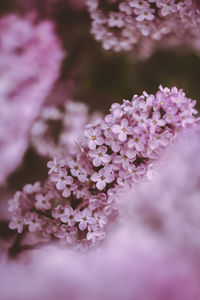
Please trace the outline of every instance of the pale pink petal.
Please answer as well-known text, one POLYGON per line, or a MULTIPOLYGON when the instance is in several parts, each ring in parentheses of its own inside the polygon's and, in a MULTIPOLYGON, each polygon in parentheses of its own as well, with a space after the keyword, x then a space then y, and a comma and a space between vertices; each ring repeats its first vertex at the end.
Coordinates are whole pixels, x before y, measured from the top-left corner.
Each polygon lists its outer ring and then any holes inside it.
POLYGON ((96 143, 99 145, 102 145, 104 143, 104 139, 101 137, 97 137, 96 143))
POLYGON ((64 189, 64 191, 62 193, 63 197, 67 197, 66 198, 70 196, 71 195, 71 191, 68 189, 64 189))
POLYGON ((119 134, 117 133, 121 132, 121 126, 116 124, 115 126, 114 124, 111 128, 112 132, 116 134, 119 134))
POLYGON ((106 179, 107 183, 111 183, 114 179, 114 175, 111 174, 107 176, 106 179))
POLYGON ((52 174, 50 178, 51 178, 52 181, 57 182, 59 178, 58 174, 52 174))
POLYGON ((92 133, 91 129, 86 129, 84 132, 85 137, 90 138, 92 134, 92 133))
POLYGON ((103 190, 104 189, 106 185, 105 181, 100 180, 100 181, 97 182, 96 185, 98 189, 99 190, 103 190))
POLYGON ((127 157, 131 159, 135 158, 136 156, 136 151, 132 150, 128 150, 126 153, 127 157))
POLYGON ((111 148, 114 152, 118 152, 120 149, 120 145, 115 142, 113 142, 111 146, 111 148))
POLYGON ((90 140, 88 144, 89 148, 92 150, 96 149, 96 143, 92 140, 90 140))
POLYGON ((87 223, 85 222, 80 222, 79 224, 79 228, 82 232, 83 231, 87 228, 87 223))
POLYGON ((122 157, 118 155, 118 156, 115 157, 113 161, 115 163, 121 163, 123 159, 122 158, 122 157))
POLYGON ((73 182, 74 181, 72 177, 71 176, 67 176, 65 180, 65 181, 67 185, 71 185, 73 182))
POLYGON ((101 163, 102 163, 100 158, 98 157, 96 157, 93 161, 93 165, 97 167, 101 165, 101 163))
POLYGON ((57 189, 59 190, 63 190, 65 187, 65 182, 63 181, 58 181, 56 185, 57 189))
POLYGON ((91 180, 95 182, 97 182, 98 181, 100 176, 99 175, 98 173, 93 173, 91 177, 91 180))
POLYGON ((123 118, 121 122, 121 127, 126 128, 128 125, 128 120, 125 118, 123 118))
POLYGON ((118 136, 118 137, 121 142, 125 142, 127 138, 127 134, 122 132, 120 132, 118 136))
POLYGON ((110 162, 111 158, 110 159, 110 155, 107 154, 106 153, 102 159, 103 163, 107 163, 110 162))

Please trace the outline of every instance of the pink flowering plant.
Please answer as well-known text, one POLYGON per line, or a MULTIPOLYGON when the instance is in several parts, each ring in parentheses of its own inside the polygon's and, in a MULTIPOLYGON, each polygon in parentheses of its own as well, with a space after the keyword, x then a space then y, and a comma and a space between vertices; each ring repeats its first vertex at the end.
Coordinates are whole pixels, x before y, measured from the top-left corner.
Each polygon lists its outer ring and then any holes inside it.
POLYGON ((55 25, 51 20, 39 21, 33 12, 23 17, 15 14, 9 14, 0 18, 0 113, 0 184, 5 182, 9 174, 15 170, 20 165, 23 156, 28 146, 28 137, 31 126, 35 118, 39 115, 41 107, 45 101, 60 73, 60 69, 61 63, 65 55, 59 39, 55 33, 55 25))
POLYGON ((190 0, 171 0, 167 1, 163 0, 109 0, 104 1, 96 0, 85 0, 92 22, 91 32, 94 36, 96 40, 101 42, 104 49, 107 50, 113 49, 115 51, 132 51, 140 57, 149 57, 155 48, 165 46, 184 46, 193 48, 199 52, 200 47, 198 42, 200 34, 199 28, 200 20, 200 12, 195 2, 190 0))
POLYGON ((114 103, 110 109, 110 113, 100 120, 85 127, 84 136, 75 155, 62 157, 55 155, 53 159, 48 162, 49 174, 47 181, 42 184, 38 182, 33 185, 28 184, 9 201, 9 210, 12 214, 12 219, 9 226, 13 229, 17 229, 19 233, 28 231, 33 232, 38 232, 48 240, 59 239, 63 245, 77 249, 85 250, 95 245, 105 237, 106 225, 116 217, 117 213, 115 203, 121 193, 147 178, 153 164, 160 159, 165 150, 174 140, 179 133, 186 128, 194 127, 196 123, 194 116, 197 112, 194 107, 196 102, 186 97, 184 92, 174 87, 172 89, 160 87, 155 95, 144 92, 141 96, 135 95, 131 101, 124 100, 122 104, 114 103))

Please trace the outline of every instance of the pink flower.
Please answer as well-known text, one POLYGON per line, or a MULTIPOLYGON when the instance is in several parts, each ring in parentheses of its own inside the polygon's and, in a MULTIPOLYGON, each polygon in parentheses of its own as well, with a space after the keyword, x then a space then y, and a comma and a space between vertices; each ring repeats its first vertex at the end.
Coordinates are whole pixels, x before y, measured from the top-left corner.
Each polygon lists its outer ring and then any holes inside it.
POLYGON ((163 120, 161 117, 161 116, 160 112, 154 112, 151 119, 149 119, 150 130, 151 132, 155 132, 158 127, 163 127, 166 123, 165 117, 163 120))
MULTIPOLYGON (((132 182, 130 174, 127 169, 127 167, 125 171, 125 169, 123 169, 119 171, 119 175, 117 179, 117 181, 118 185, 122 186, 122 187, 130 189, 131 186, 133 182, 132 182)), ((130 165, 126 166, 129 168, 130 168, 130 165)))
POLYGON ((69 244, 67 245, 73 244, 73 243, 75 240, 75 236, 77 232, 78 231, 76 227, 71 227, 67 225, 64 224, 60 226, 60 231, 56 232, 55 235, 56 237, 60 239, 61 244, 64 245, 69 244))
POLYGON ((133 115, 135 120, 138 124, 138 126, 145 130, 146 129, 147 129, 149 114, 146 110, 145 108, 144 112, 142 109, 138 115, 138 113, 134 113, 134 115, 133 115))
POLYGON ((28 212, 25 217, 25 224, 29 225, 28 226, 28 228, 30 232, 34 232, 38 230, 39 229, 41 225, 40 223, 41 223, 36 212, 28 212))
POLYGON ((28 194, 36 193, 41 191, 41 183, 39 182, 37 182, 33 184, 27 184, 23 187, 23 191, 28 194))
POLYGON ((108 25, 111 27, 116 27, 120 28, 124 26, 124 23, 122 17, 120 13, 117 13, 111 12, 109 15, 108 25))
POLYGON ((92 129, 94 128, 90 128, 86 129, 84 133, 86 138, 88 139, 88 145, 91 150, 97 149, 96 148, 97 145, 102 145, 103 143, 103 139, 101 135, 101 131, 100 128, 96 127, 98 128, 92 129))
POLYGON ((38 194, 35 196, 36 202, 35 204, 36 208, 43 210, 49 210, 51 208, 51 204, 49 196, 49 194, 46 195, 38 194))
POLYGON ((65 165, 65 161, 64 159, 60 159, 56 154, 53 158, 53 161, 49 161, 47 164, 47 166, 50 170, 49 169, 49 174, 56 172, 58 172, 60 168, 64 167, 65 165))
POLYGON ((88 189, 88 185, 86 184, 85 186, 80 184, 79 184, 73 192, 73 195, 77 197, 77 199, 88 199, 90 197, 91 193, 88 189))
POLYGON ((72 159, 69 159, 68 164, 70 168, 70 171, 73 176, 78 177, 81 173, 79 163, 72 159))
POLYGON ((11 229, 15 229, 19 232, 17 233, 22 233, 24 224, 24 219, 22 217, 14 216, 10 222, 9 224, 9 228, 11 229))
POLYGON ((75 217, 75 214, 72 208, 70 207, 72 206, 66 206, 64 209, 64 211, 60 218, 63 223, 67 223, 67 225, 71 227, 72 226, 74 226, 75 222, 74 215, 75 217))
POLYGON ((139 9, 146 8, 146 7, 149 8, 149 3, 147 1, 135 0, 130 0, 129 3, 130 7, 137 8, 139 9))
POLYGON ((82 153, 80 153, 73 159, 69 158, 68 164, 70 168, 70 173, 71 171, 72 176, 77 177, 79 181, 84 182, 86 182, 88 179, 89 171, 89 167, 87 166, 88 162, 86 158, 86 161, 83 157, 82 153))
POLYGON ((123 2, 122 1, 119 5, 119 10, 126 13, 127 15, 131 15, 132 14, 132 10, 130 6, 129 7, 130 3, 129 2, 129 6, 127 3, 123 2))
POLYGON ((113 133, 118 134, 118 137, 119 141, 123 142, 127 140, 127 135, 132 133, 132 129, 129 125, 129 123, 127 119, 125 118, 124 117, 121 121, 120 125, 116 124, 111 127, 111 129, 113 133))
POLYGON ((142 178, 145 173, 146 175, 146 169, 144 165, 142 165, 138 166, 138 167, 133 164, 129 166, 128 170, 130 173, 132 177, 132 179, 134 182, 138 182, 141 181, 142 178))
POLYGON ((34 120, 39 114, 40 110, 52 87, 58 77, 61 63, 64 56, 59 40, 55 34, 53 21, 36 21, 31 13, 23 17, 11 13, 0 18, 0 96, 0 162, 1 166, 0 171, 0 183, 4 183, 9 174, 15 170, 19 165, 28 146, 31 127, 34 120))
POLYGON ((163 118, 165 118, 163 119, 167 122, 165 123, 174 123, 180 120, 180 116, 176 113, 178 112, 178 108, 175 106, 171 106, 173 107, 169 107, 166 112, 166 113, 163 118))
POLYGON ((103 168, 104 169, 100 169, 100 171, 98 173, 96 172, 92 174, 91 179, 94 182, 96 182, 96 186, 98 190, 103 190, 106 186, 107 183, 112 183, 110 182, 114 181, 114 175, 108 171, 107 171, 103 168))
POLYGON ((120 143, 118 137, 114 136, 116 135, 111 132, 110 131, 108 135, 107 133, 104 143, 105 141, 105 144, 111 147, 112 151, 117 152, 120 150, 120 143))
POLYGON ((98 236, 99 238, 101 234, 102 234, 97 224, 91 224, 93 225, 88 225, 88 230, 87 237, 86 235, 87 240, 91 240, 93 244, 94 243, 95 243, 98 236))
POLYGON ((98 222, 100 228, 103 228, 106 223, 107 223, 108 219, 102 211, 101 212, 99 211, 95 213, 94 216, 98 222))
POLYGON ((90 196, 89 203, 90 201, 90 206, 95 209, 102 206, 103 205, 107 205, 105 204, 109 203, 109 201, 106 196, 106 194, 102 193, 98 193, 100 194, 95 195, 91 197, 90 196))
POLYGON ((153 150, 161 146, 167 147, 165 146, 169 145, 170 141, 172 137, 171 133, 168 131, 166 131, 161 134, 158 133, 153 136, 152 137, 149 144, 151 149, 153 150))
POLYGON ((62 192, 62 196, 66 198, 68 198, 71 194, 72 191, 76 190, 77 186, 74 182, 74 180, 71 176, 67 176, 66 183, 66 184, 62 192))
POLYGON ((91 216, 91 212, 87 209, 82 210, 84 211, 80 211, 75 214, 75 221, 78 222, 79 222, 79 229, 82 231, 84 231, 87 227, 89 224, 93 224, 95 223, 95 219, 92 217, 91 216))
POLYGON ((145 146, 146 142, 146 135, 144 134, 140 134, 142 135, 135 135, 133 139, 129 139, 128 143, 127 144, 128 148, 133 148, 137 151, 144 151, 145 146))
POLYGON ((110 113, 111 111, 111 115, 107 115, 105 118, 105 121, 108 123, 112 123, 115 119, 116 118, 122 117, 124 112, 124 108, 118 103, 113 103, 111 106, 110 113))
POLYGON ((64 208, 66 208, 62 205, 61 204, 57 205, 55 208, 54 207, 52 211, 52 215, 55 219, 59 219, 62 215, 63 217, 64 212, 64 208))
POLYGON ((101 146, 96 149, 92 151, 89 151, 89 156, 93 158, 93 164, 95 167, 99 167, 100 165, 104 165, 108 163, 110 160, 110 155, 106 154, 107 150, 108 150, 107 147, 103 146, 101 146))
POLYGON ((58 190, 64 190, 66 186, 67 185, 71 185, 73 182, 73 178, 71 176, 67 176, 68 173, 67 172, 65 169, 60 169, 57 174, 52 174, 51 176, 51 180, 54 182, 56 182, 56 186, 58 190))
POLYGON ((120 155, 117 155, 114 159, 114 163, 119 164, 121 164, 124 169, 127 169, 130 163, 134 161, 136 158, 136 151, 133 149, 125 149, 120 151, 120 155))
POLYGON ((109 172, 116 171, 120 169, 120 166, 118 162, 115 162, 115 160, 117 156, 117 154, 113 154, 110 156, 110 160, 108 164, 106 166, 105 164, 105 169, 109 171, 109 172))
POLYGON ((157 6, 162 9, 160 11, 161 16, 166 16, 171 13, 175 13, 177 10, 176 3, 175 5, 175 0, 170 0, 164 1, 166 0, 161 0, 157 2, 157 6))
POLYGON ((134 11, 136 14, 137 15, 136 20, 138 21, 142 21, 146 20, 151 21, 155 18, 154 14, 155 10, 151 8, 144 6, 144 7, 139 9, 135 9, 134 11))

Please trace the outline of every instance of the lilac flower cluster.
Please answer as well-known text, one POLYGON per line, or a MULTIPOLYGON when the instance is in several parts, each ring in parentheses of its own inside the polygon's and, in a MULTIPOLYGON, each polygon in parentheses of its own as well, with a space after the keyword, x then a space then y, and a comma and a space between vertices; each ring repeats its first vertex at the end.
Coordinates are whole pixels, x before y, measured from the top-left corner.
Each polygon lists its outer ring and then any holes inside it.
POLYGON ((71 100, 67 100, 63 105, 57 106, 47 106, 43 108, 39 117, 35 121, 32 126, 31 135, 32 144, 38 153, 39 155, 51 158, 56 153, 62 156, 74 155, 78 149, 77 143, 80 143, 83 138, 84 126, 85 128, 86 124, 94 122, 97 118, 101 118, 101 114, 96 112, 90 115, 89 115, 88 111, 88 107, 84 104, 80 102, 75 102, 71 100))
POLYGON ((190 0, 171 0, 167 1, 163 0, 109 0, 104 1, 96 0, 85 0, 87 5, 90 16, 92 20, 92 27, 91 32, 95 37, 96 40, 101 42, 104 49, 108 50, 112 49, 116 51, 133 51, 140 57, 149 57, 156 47, 171 46, 184 46, 192 48, 199 52, 200 48, 199 40, 200 34, 200 12, 194 3, 190 0))
POLYGON ((196 122, 194 116, 197 112, 194 108, 195 102, 185 96, 184 92, 174 87, 172 89, 160 87, 159 91, 154 95, 148 95, 145 91, 142 96, 135 95, 131 101, 124 100, 122 105, 115 103, 111 106, 110 113, 94 124, 86 125, 83 142, 79 146, 79 151, 72 157, 60 158, 56 155, 53 160, 48 162, 49 172, 49 179, 43 184, 25 185, 22 192, 17 192, 11 201, 9 209, 12 213, 12 220, 9 228, 17 229, 20 234, 25 226, 31 232, 39 231, 45 236, 57 238, 64 244, 77 248, 84 249, 94 245, 105 236, 105 225, 116 216, 115 206, 116 200, 119 194, 145 179, 153 163, 159 159, 164 151, 183 128, 193 127, 196 122))
POLYGON ((9 15, 5 16, 0 19, 0 54, 1 58, 0 63, 0 153, 0 161, 1 165, 0 172, 0 182, 4 182, 6 178, 17 166, 20 162, 27 147, 28 139, 28 133, 32 123, 39 113, 40 109, 58 76, 60 67, 64 54, 59 40, 55 34, 54 24, 50 21, 37 22, 34 15, 30 14, 23 18, 16 15, 9 15))

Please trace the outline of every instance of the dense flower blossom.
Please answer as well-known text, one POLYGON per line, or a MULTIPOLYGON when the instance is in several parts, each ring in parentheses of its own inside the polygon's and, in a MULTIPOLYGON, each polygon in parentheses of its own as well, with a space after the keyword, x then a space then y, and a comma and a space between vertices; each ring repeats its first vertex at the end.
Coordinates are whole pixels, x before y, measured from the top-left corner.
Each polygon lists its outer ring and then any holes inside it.
POLYGON ((136 0, 107 0, 103 2, 99 0, 85 0, 92 22, 92 27, 91 32, 95 37, 96 40, 101 42, 104 49, 108 50, 112 49, 116 51, 134 51, 139 57, 149 57, 156 47, 171 46, 183 46, 190 47, 199 52, 200 48, 199 40, 200 34, 200 12, 194 2, 187 0, 182 1, 178 0, 144 0, 140 1, 136 0))
POLYGON ((24 18, 14 15, 8 15, 0 18, 0 54, 1 58, 0 63, 0 161, 1 165, 0 172, 0 182, 2 183, 10 173, 18 166, 27 147, 28 133, 35 117, 39 114, 40 108, 51 89, 53 84, 58 77, 60 67, 64 54, 59 41, 54 31, 54 24, 50 21, 36 22, 34 15, 29 15, 24 18))
POLYGON ((90 115, 89 115, 88 111, 88 107, 83 103, 79 102, 75 102, 67 99, 65 103, 57 107, 52 105, 44 107, 41 112, 40 116, 36 119, 32 126, 31 135, 32 144, 38 153, 39 155, 51 158, 56 153, 62 155, 72 155, 76 153, 78 148, 77 143, 80 143, 83 137, 84 128, 87 124, 95 121, 96 119, 101 118, 101 114, 96 112, 90 115))
MULTIPOLYGON (((25 228, 31 221, 31 231, 36 230, 48 238, 56 237, 70 246, 83 250, 94 245, 105 236, 105 224, 116 216, 116 201, 121 192, 131 188, 137 183, 147 178, 153 164, 161 157, 165 150, 174 140, 177 135, 184 129, 194 127, 196 123, 194 116, 197 112, 194 108, 195 101, 187 98, 182 90, 178 90, 175 86, 171 89, 161 87, 155 95, 148 95, 145 91, 142 96, 135 95, 131 101, 124 100, 122 104, 113 104, 108 115, 103 119, 85 127, 85 135, 77 151, 73 157, 69 156, 63 158, 56 156, 49 164, 49 179, 43 184, 37 183, 33 186, 25 186, 22 191, 15 194, 14 198, 10 200, 10 207, 14 220, 22 219, 25 228), (114 150, 106 143, 108 132, 112 132, 111 138, 115 139, 119 146, 119 150, 114 150), (37 227, 32 227, 32 214, 30 220, 30 213, 38 216, 37 227), (38 197, 41 199, 45 197, 42 207, 38 209, 38 197), (70 216, 73 222, 67 225, 69 217, 69 207, 71 207, 70 216), (136 148, 135 143, 140 143, 144 145, 136 148), (75 230, 71 233, 72 226, 75 230), (67 213, 64 212, 67 207, 67 213)), ((11 220, 11 228, 15 227, 11 220)))

